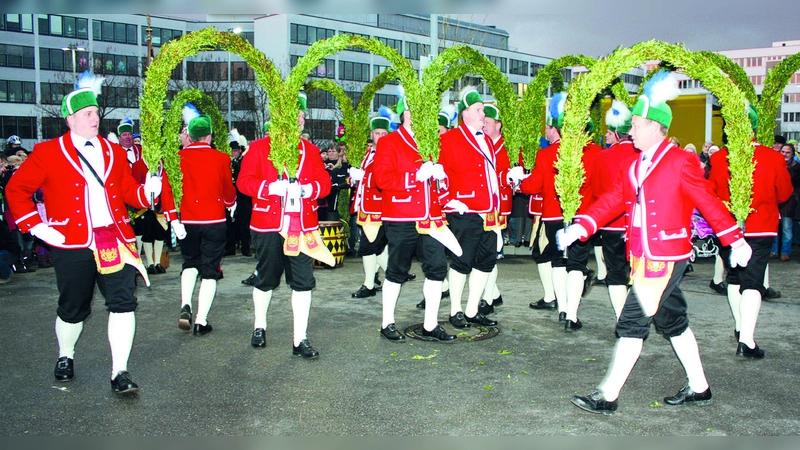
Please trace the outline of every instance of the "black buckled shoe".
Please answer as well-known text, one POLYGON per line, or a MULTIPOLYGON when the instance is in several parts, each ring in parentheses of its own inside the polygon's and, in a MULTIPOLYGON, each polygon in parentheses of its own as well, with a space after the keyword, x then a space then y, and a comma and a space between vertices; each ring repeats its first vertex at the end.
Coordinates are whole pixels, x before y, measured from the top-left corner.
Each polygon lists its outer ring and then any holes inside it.
POLYGON ((567 322, 566 321, 566 312, 560 312, 559 315, 559 323, 567 322))
POLYGON ((543 298, 536 302, 532 302, 529 304, 530 308, 540 310, 544 309, 545 310, 555 310, 557 306, 555 300, 548 302, 546 302, 543 298))
POLYGON ((201 336, 205 335, 209 333, 213 330, 213 327, 209 324, 203 325, 195 323, 193 333, 196 336, 201 336))
POLYGON ((778 291, 770 287, 771 288, 767 288, 766 292, 763 297, 765 299, 776 299, 781 298, 781 294, 780 291, 778 291))
POLYGON ((739 342, 737 347, 736 356, 745 358, 762 359, 764 358, 765 354, 763 350, 759 348, 757 344, 752 349, 742 342, 739 342))
POLYGON ((307 359, 313 359, 319 357, 319 352, 315 349, 312 346, 307 339, 303 339, 298 346, 293 346, 293 356, 301 356, 307 359))
POLYGON ((157 274, 162 274, 166 273, 166 269, 162 266, 160 264, 156 264, 154 268, 157 274))
POLYGON ((365 287, 367 286, 363 285, 357 290, 357 291, 351 294, 352 299, 353 298, 363 298, 374 297, 376 294, 376 289, 370 289, 365 287))
POLYGON ((463 312, 460 311, 455 314, 449 317, 449 322, 453 327, 462 329, 470 327, 470 325, 467 321, 463 312))
POLYGON ((441 325, 437 325, 433 330, 429 331, 423 328, 421 338, 424 340, 433 341, 433 340, 445 342, 451 342, 455 340, 457 336, 448 334, 441 325))
POLYGON ((71 381, 74 377, 74 359, 64 356, 58 358, 57 363, 55 367, 54 374, 56 380, 64 382, 71 381))
POLYGON ((377 289, 381 288, 382 284, 379 278, 377 272, 374 277, 374 285, 375 289, 377 289))
POLYGON ((406 276, 406 281, 412 281, 416 279, 417 275, 412 273, 407 273, 406 276))
POLYGON ((405 340, 405 336, 397 330, 395 323, 391 323, 381 330, 381 335, 387 339, 391 341, 399 342, 405 340))
POLYGON ((467 316, 464 316, 467 322, 471 324, 476 324, 482 326, 497 326, 498 322, 490 319, 483 314, 478 312, 475 316, 471 318, 467 316))
POLYGON ((178 327, 183 330, 188 331, 192 329, 191 323, 192 315, 191 306, 187 304, 188 305, 183 305, 180 312, 179 319, 178 327))
POLYGON ((709 287, 715 292, 719 294, 726 295, 727 295, 727 287, 724 282, 718 283, 720 284, 714 283, 713 279, 709 282, 709 287))
POLYGON ((416 308, 421 309, 425 309, 426 305, 426 302, 424 298, 417 304, 416 303, 416 308))
POLYGON ((565 331, 568 332, 573 332, 578 330, 582 328, 582 322, 578 319, 575 320, 577 321, 565 320, 565 331))
POLYGON ((594 281, 594 285, 597 286, 607 286, 607 282, 605 278, 603 279, 597 279, 594 281))
POLYGON ((587 412, 598 414, 612 415, 617 410, 618 404, 617 400, 611 401, 606 400, 599 391, 595 391, 587 396, 573 396, 571 401, 574 405, 587 412))
POLYGON ((492 305, 493 306, 499 306, 503 305, 503 298, 501 294, 499 297, 493 300, 492 305))
POLYGON ((710 387, 701 393, 695 393, 688 385, 683 388, 674 396, 664 398, 664 402, 669 405, 678 406, 689 404, 694 404, 701 406, 710 405, 712 402, 712 396, 710 387))
POLYGON ((486 315, 490 314, 494 312, 494 306, 489 304, 488 303, 487 301, 482 299, 479 303, 478 308, 478 312, 482 314, 486 315))
POLYGON ((256 278, 256 274, 251 274, 249 277, 241 281, 241 283, 246 285, 253 286, 255 282, 256 278))
POLYGON ((150 264, 146 269, 147 274, 152 275, 157 273, 154 265, 150 264))
POLYGON ((113 391, 119 394, 125 394, 134 393, 138 391, 138 385, 131 380, 129 372, 124 370, 118 372, 115 377, 115 378, 111 380, 111 386, 113 391))
POLYGON ((255 348, 263 348, 266 346, 265 333, 265 328, 257 328, 252 332, 251 342, 251 346, 255 348))

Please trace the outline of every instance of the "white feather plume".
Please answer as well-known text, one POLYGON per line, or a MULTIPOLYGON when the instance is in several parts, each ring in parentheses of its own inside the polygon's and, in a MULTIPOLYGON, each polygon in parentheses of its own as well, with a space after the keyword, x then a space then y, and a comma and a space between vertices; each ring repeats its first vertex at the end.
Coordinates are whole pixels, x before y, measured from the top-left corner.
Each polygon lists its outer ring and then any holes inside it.
POLYGON ((661 71, 646 82, 643 92, 648 98, 651 106, 659 105, 676 98, 680 95, 677 78, 674 73, 666 71, 661 71))
POLYGON ((613 99, 611 108, 607 112, 605 117, 607 126, 618 128, 624 125, 631 117, 631 112, 625 103, 619 100, 613 99))
POLYGON ((235 141, 238 143, 241 136, 236 128, 232 128, 229 133, 229 142, 231 142, 235 141))
POLYGON ((452 103, 448 103, 441 108, 441 112, 444 112, 447 116, 450 122, 453 123, 457 118, 457 112, 456 107, 452 103))
POLYGON ((80 76, 76 84, 77 89, 89 88, 94 92, 95 96, 101 95, 102 91, 102 85, 105 79, 104 77, 100 76, 96 76, 88 71, 84 71, 80 76))
POLYGON ((182 111, 182 116, 184 123, 188 125, 191 120, 195 118, 200 116, 200 114, 196 107, 190 103, 187 103, 184 107, 182 111))

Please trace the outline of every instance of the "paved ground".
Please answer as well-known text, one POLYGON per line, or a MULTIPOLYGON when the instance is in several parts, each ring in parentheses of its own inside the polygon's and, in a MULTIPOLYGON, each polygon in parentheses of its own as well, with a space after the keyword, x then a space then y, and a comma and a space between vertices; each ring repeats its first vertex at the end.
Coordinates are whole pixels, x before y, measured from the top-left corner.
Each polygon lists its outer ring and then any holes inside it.
MULTIPOLYGON (((379 337, 381 313, 380 296, 360 301, 349 298, 363 278, 360 260, 348 257, 343 268, 316 271, 318 288, 314 291, 308 338, 322 354, 318 360, 306 361, 291 355, 291 313, 288 287, 278 288, 269 312, 268 345, 263 350, 249 347, 252 318, 251 290, 239 282, 250 272, 255 260, 239 256, 223 259, 224 274, 209 319, 215 331, 201 338, 178 330, 180 254, 172 253, 172 266, 166 274, 154 276, 152 288, 138 288, 137 335, 129 367, 141 390, 137 398, 119 398, 109 390, 110 358, 106 336, 106 316, 99 294, 76 349, 76 379, 66 384, 56 383, 51 375, 58 351, 53 329, 56 292, 52 268, 15 276, 12 283, 0 286, 2 326, 0 336, 1 378, 0 435, 596 435, 797 435, 800 431, 800 415, 797 410, 800 343, 798 293, 800 266, 796 261, 772 263, 773 286, 783 292, 783 299, 763 304, 756 339, 768 355, 762 362, 736 359, 733 325, 726 299, 707 288, 713 267, 710 259, 700 260, 681 285, 689 300, 691 321, 715 398, 712 406, 675 408, 663 405, 663 396, 673 394, 685 384, 684 374, 667 341, 653 332, 621 396, 616 416, 596 416, 578 410, 569 401, 572 395, 589 393, 603 377, 614 345, 614 318, 605 287, 595 287, 584 301, 580 313, 585 328, 574 334, 565 333, 553 313, 529 310, 528 303, 542 296, 534 263, 512 247, 500 263, 500 282, 506 304, 495 313, 501 333, 492 339, 444 344, 409 340, 397 345, 379 337)), ((422 322, 422 313, 413 306, 421 299, 422 273, 417 263, 413 269, 421 278, 405 285, 396 311, 400 329, 422 322)), ((439 319, 446 320, 449 303, 445 300, 439 319)))

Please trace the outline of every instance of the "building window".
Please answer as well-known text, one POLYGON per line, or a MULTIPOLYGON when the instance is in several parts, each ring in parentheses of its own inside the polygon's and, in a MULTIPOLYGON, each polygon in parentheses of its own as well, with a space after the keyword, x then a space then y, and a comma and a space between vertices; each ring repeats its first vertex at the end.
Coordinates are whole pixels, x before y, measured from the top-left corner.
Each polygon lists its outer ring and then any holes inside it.
POLYGON ((531 77, 535 77, 545 66, 544 64, 535 63, 531 63, 530 66, 530 75, 531 77))
POLYGON ((355 110, 361 100, 362 95, 362 91, 345 91, 345 94, 351 99, 352 103, 353 110, 355 110))
POLYGON ((41 83, 41 104, 46 105, 60 105, 64 96, 72 90, 72 84, 50 83, 41 83))
POLYGON ((11 45, 0 44, 0 67, 12 67, 34 69, 35 67, 34 54, 34 47, 11 45))
MULTIPOLYGON (((0 116, 0 130, 1 128, 4 136, 18 135, 21 139, 36 139, 36 117, 0 116)), ((62 122, 66 122, 62 119, 58 119, 62 122)), ((65 124, 63 128, 67 128, 65 124)))
POLYGON ((15 103, 35 103, 35 82, 12 81, 0 80, 0 102, 15 103))
POLYGON ((406 42, 407 46, 406 58, 412 60, 418 60, 422 57, 430 54, 430 47, 428 44, 424 44, 413 42, 406 42))
POLYGON ((4 14, 0 29, 8 31, 31 33, 33 32, 33 14, 4 14))
POLYGON ((59 117, 42 117, 42 135, 43 139, 52 139, 60 136, 64 134, 69 130, 64 119, 59 117))
POLYGON ((336 109, 337 107, 335 99, 329 91, 318 89, 308 94, 308 107, 314 109, 336 109))
POLYGON ((394 109, 398 101, 396 95, 379 93, 375 95, 373 102, 373 111, 377 111, 380 106, 386 106, 394 109))
POLYGON ((232 101, 232 108, 235 110, 249 110, 251 111, 256 109, 255 104, 255 94, 251 91, 236 91, 231 93, 233 96, 232 101))
POLYGON ((254 70, 245 62, 231 62, 231 76, 232 80, 255 80, 254 70))
POLYGON ((290 24, 290 42, 296 44, 310 45, 317 41, 333 37, 335 34, 335 30, 304 25, 296 24, 290 24))
POLYGON ((509 69, 508 73, 511 74, 521 75, 528 76, 528 61, 523 61, 512 59, 510 59, 509 65, 509 69))
POLYGON ((368 82, 371 80, 370 73, 370 65, 368 64, 345 61, 340 61, 340 66, 339 79, 343 80, 368 82))
POLYGON ((376 37, 379 41, 385 45, 395 49, 396 51, 402 55, 403 51, 403 46, 402 48, 403 41, 398 39, 394 39, 381 37, 376 37))
MULTIPOLYGON (((340 34, 345 34, 355 36, 360 36, 366 38, 364 39, 368 39, 371 37, 368 35, 359 33, 340 31, 340 34)), ((348 47, 347 50, 349 51, 365 53, 370 53, 366 50, 361 48, 353 47, 348 47)))
MULTIPOLYGON (((174 39, 180 38, 182 34, 180 30, 164 29, 155 27, 151 27, 151 45, 155 47, 159 47, 174 39)), ((142 45, 147 45, 147 27, 143 26, 141 28, 141 39, 142 45)), ((134 44, 136 43, 134 38, 134 44)))
POLYGON ((333 120, 311 119, 306 118, 304 131, 309 133, 312 138, 317 141, 322 140, 327 140, 331 139, 335 136, 336 122, 333 120))
POLYGON ((484 55, 496 66, 497 66, 500 71, 504 73, 507 72, 507 58, 496 56, 488 55, 484 55))

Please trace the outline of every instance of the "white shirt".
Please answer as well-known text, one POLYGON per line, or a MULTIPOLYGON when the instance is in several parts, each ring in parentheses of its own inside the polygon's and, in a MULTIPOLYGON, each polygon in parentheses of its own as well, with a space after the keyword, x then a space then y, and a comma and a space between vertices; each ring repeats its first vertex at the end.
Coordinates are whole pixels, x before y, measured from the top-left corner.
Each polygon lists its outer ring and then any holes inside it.
POLYGON ((486 166, 490 174, 495 176, 489 176, 489 182, 491 191, 494 195, 499 193, 498 178, 496 174, 496 169, 493 164, 496 164, 494 156, 485 139, 486 135, 482 130, 477 130, 465 123, 466 127, 474 137, 478 144, 480 149, 484 154, 487 160, 486 166))
MULTIPOLYGON (((96 228, 108 226, 114 222, 109 207, 106 196, 105 188, 101 185, 82 160, 80 162, 83 176, 86 180, 87 185, 89 210, 90 219, 92 228, 96 228)), ((105 164, 103 154, 103 149, 97 136, 88 140, 92 145, 90 146, 86 145, 87 140, 71 132, 72 142, 76 149, 88 162, 100 178, 105 182, 105 164)))

